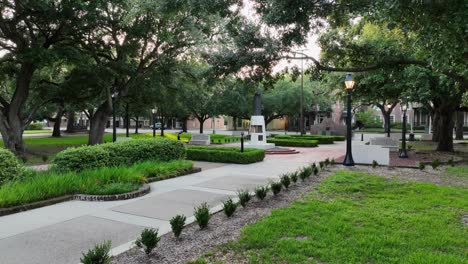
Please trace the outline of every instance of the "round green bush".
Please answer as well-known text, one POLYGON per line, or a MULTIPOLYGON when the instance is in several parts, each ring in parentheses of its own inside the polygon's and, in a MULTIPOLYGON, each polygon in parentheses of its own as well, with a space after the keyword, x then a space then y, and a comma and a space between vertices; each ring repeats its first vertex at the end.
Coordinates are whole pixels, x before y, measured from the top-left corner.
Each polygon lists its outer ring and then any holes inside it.
POLYGON ((58 153, 53 160, 53 164, 55 165, 55 169, 59 171, 79 171, 87 169, 90 169, 107 166, 110 161, 110 156, 108 151, 104 149, 99 145, 94 146, 85 146, 74 148, 69 148, 65 150, 58 153))
POLYGON ((21 176, 22 171, 23 167, 13 153, 8 150, 1 148, 0 149, 0 185, 12 180, 21 176))

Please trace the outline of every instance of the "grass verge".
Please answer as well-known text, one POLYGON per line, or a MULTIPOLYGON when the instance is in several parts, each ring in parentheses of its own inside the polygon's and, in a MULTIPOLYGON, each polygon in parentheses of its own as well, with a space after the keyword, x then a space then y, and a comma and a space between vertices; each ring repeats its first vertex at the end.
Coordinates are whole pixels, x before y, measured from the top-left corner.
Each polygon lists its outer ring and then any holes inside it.
POLYGON ((88 170, 77 173, 70 173, 40 172, 30 171, 23 180, 12 182, 0 186, 0 208, 24 204, 56 197, 69 194, 93 194, 104 195, 125 193, 136 190, 149 178, 163 179, 178 175, 191 169, 193 165, 192 161, 180 160, 166 162, 161 162, 149 161, 136 164, 132 166, 112 167, 108 167, 92 170, 88 170))
POLYGON ((383 178, 356 172, 340 171, 321 182, 316 191, 303 200, 297 201, 287 208, 274 210, 270 216, 244 229, 239 241, 226 245, 245 257, 249 263, 446 263, 465 263, 468 258, 468 229, 461 219, 468 211, 468 190, 459 187, 439 186, 427 183, 390 181, 383 178))

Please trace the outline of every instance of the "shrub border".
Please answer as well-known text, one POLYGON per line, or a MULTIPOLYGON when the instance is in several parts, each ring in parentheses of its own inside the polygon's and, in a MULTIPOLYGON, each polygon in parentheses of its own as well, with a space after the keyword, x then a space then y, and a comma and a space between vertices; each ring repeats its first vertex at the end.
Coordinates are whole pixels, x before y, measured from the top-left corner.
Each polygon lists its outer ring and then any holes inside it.
MULTIPOLYGON (((100 195, 78 194, 73 194, 56 197, 48 199, 20 205, 10 207, 0 208, 0 217, 12 214, 30 210, 72 200, 87 201, 114 201, 131 199, 143 196, 149 193, 152 190, 148 184, 143 184, 138 190, 126 193, 111 195, 100 195)), ((168 177, 164 179, 159 179, 156 177, 148 178, 147 181, 149 183, 190 174, 200 172, 203 170, 197 167, 193 167, 192 169, 179 174, 168 177)))

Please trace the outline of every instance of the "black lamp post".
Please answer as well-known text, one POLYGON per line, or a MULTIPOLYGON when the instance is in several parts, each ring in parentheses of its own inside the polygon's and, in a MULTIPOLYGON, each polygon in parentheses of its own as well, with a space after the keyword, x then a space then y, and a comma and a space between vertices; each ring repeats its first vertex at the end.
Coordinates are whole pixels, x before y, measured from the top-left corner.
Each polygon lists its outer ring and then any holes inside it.
POLYGON ((403 117, 402 134, 402 148, 399 155, 399 158, 408 158, 407 152, 406 149, 406 131, 407 115, 408 103, 406 102, 402 102, 401 105, 401 109, 403 113, 403 117))
POLYGON ((156 117, 155 119, 156 115, 157 109, 153 109, 151 110, 152 112, 152 120, 153 126, 152 124, 153 134, 153 138, 157 137, 156 136, 156 117))
POLYGON ((116 102, 116 98, 118 94, 119 93, 115 92, 111 95, 112 99, 112 107, 113 125, 113 142, 116 142, 117 138, 116 125, 116 102))
POLYGON ((244 132, 241 132, 241 152, 244 152, 244 132))
POLYGON ((390 104, 389 102, 387 105, 387 111, 389 112, 387 118, 386 116, 387 129, 386 127, 387 131, 386 130, 387 134, 387 137, 390 137, 390 132, 391 130, 390 125, 391 127, 390 120, 391 122, 390 117, 390 110, 392 106, 391 102, 390 104))
POLYGON ((351 104, 352 102, 351 97, 351 93, 355 83, 350 72, 346 76, 345 83, 347 94, 347 112, 346 123, 347 127, 346 148, 346 154, 345 158, 343 162, 343 165, 348 166, 354 166, 355 164, 352 155, 352 141, 351 120, 351 104))

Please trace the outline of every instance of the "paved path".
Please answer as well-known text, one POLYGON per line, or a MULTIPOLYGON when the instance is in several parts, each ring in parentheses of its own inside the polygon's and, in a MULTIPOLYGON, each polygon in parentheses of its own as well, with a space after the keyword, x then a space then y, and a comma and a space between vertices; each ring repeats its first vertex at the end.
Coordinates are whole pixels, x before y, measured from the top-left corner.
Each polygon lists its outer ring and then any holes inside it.
POLYGON ((202 172, 158 182, 151 183, 152 192, 146 196, 130 200, 110 202, 94 202, 72 201, 62 203, 12 215, 0 217, 0 264, 28 264, 33 263, 64 264, 68 263, 77 264, 82 252, 105 240, 112 240, 114 254, 124 251, 130 247, 143 228, 148 227, 158 228, 162 234, 170 231, 169 219, 177 214, 185 214, 190 222, 194 220, 192 214, 193 208, 206 201, 214 211, 221 208, 221 202, 230 196, 235 196, 237 190, 243 188, 252 189, 257 186, 267 184, 270 179, 274 179, 283 173, 293 171, 301 167, 326 158, 335 158, 344 154, 344 142, 331 145, 325 145, 312 149, 297 148, 302 154, 268 156, 263 162, 246 165, 241 165, 199 162, 195 165, 204 168, 202 172))

